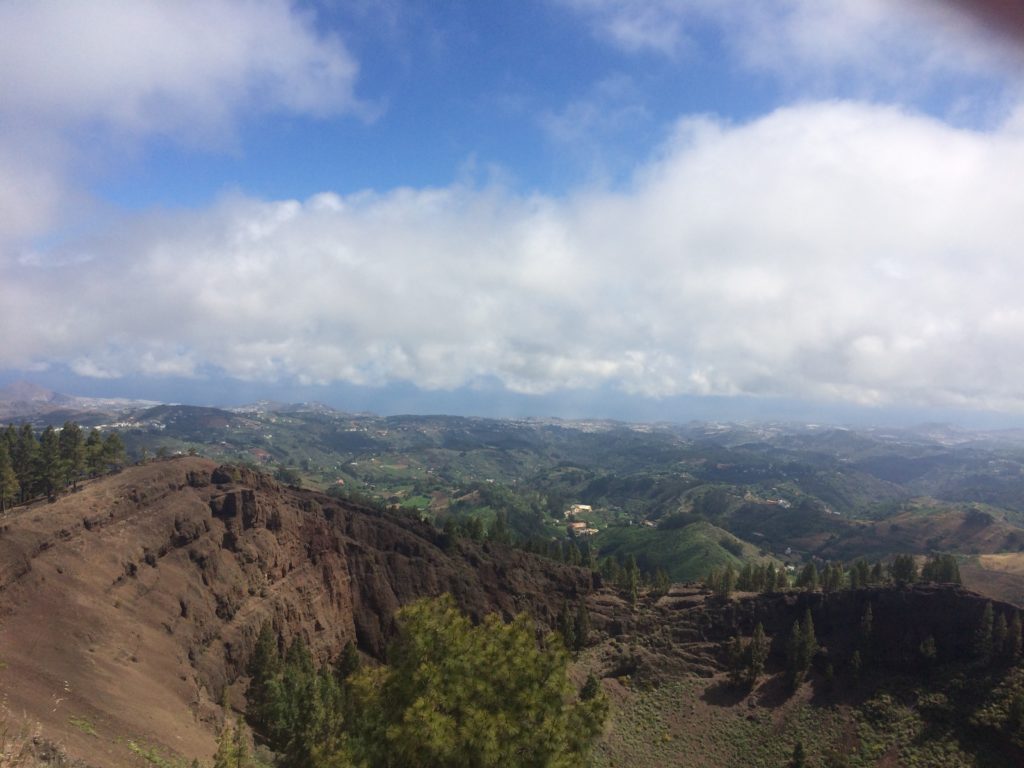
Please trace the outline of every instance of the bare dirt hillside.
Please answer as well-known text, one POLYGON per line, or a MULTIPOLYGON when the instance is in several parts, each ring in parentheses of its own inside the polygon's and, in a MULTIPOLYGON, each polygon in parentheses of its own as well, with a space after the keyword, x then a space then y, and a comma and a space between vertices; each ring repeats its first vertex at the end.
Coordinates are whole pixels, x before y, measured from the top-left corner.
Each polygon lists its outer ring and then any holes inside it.
POLYGON ((382 655, 396 607, 422 596, 451 592, 470 613, 531 611, 539 620, 554 623, 566 601, 592 590, 591 572, 556 564, 518 551, 463 542, 448 546, 434 527, 403 517, 347 505, 319 494, 287 488, 248 470, 217 466, 202 458, 180 458, 139 466, 89 483, 53 503, 40 502, 0 517, 0 688, 9 717, 23 720, 85 766, 151 765, 144 752, 171 760, 210 759, 221 714, 217 703, 226 691, 237 701, 245 664, 262 622, 270 620, 286 641, 301 634, 320 659, 331 658, 352 638, 365 654, 382 655))

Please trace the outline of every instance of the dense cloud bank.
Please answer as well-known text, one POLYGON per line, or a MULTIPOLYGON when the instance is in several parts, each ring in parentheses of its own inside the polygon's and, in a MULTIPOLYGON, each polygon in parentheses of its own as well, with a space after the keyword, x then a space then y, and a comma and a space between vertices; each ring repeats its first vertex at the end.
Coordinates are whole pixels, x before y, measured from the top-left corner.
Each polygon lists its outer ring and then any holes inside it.
POLYGON ((1024 194, 1013 169, 1024 167, 1024 130, 1012 119, 995 132, 972 132, 891 108, 837 101, 786 108, 743 126, 687 119, 625 191, 583 189, 564 198, 522 197, 494 188, 403 189, 343 197, 326 193, 302 202, 231 197, 209 210, 153 217, 78 250, 29 258, 8 269, 0 325, 20 329, 0 349, 0 366, 17 367, 61 360, 83 375, 116 376, 130 373, 187 375, 212 368, 238 378, 374 384, 404 379, 426 388, 452 388, 491 376, 520 393, 608 385, 636 394, 748 394, 810 396, 866 403, 892 402, 1018 408, 1024 363, 1018 347, 1024 326, 1020 297, 1024 194))

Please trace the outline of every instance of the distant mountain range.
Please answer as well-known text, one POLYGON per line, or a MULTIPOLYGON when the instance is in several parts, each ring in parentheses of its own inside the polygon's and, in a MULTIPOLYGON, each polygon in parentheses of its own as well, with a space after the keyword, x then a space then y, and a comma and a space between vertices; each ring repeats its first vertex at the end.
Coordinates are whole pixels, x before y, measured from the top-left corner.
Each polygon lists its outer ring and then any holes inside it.
MULTIPOLYGON (((37 421, 44 417, 57 415, 72 419, 79 414, 113 414, 151 407, 159 403, 154 401, 119 398, 98 398, 74 396, 56 392, 25 381, 18 381, 0 389, 0 421, 24 420, 37 421)), ((44 419, 49 422, 55 419, 44 419)))

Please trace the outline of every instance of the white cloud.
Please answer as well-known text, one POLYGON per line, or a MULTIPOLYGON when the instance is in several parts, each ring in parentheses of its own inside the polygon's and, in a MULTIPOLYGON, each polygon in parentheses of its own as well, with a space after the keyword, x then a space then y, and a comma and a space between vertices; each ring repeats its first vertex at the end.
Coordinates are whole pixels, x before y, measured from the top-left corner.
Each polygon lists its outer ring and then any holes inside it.
POLYGON ((257 112, 290 112, 318 116, 362 109, 352 93, 358 66, 338 40, 318 34, 312 18, 287 0, 205 0, 61 1, 7 0, 0 4, 0 185, 0 246, 45 231, 74 199, 73 177, 135 150, 137 143, 156 135, 194 146, 225 145, 239 119, 257 112))
POLYGON ((998 80, 998 90, 1020 90, 1013 82, 1022 64, 1018 40, 995 34, 968 11, 973 5, 967 1, 913 0, 897 3, 885 0, 777 0, 753 3, 748 0, 555 0, 585 17, 597 35, 625 51, 654 53, 678 58, 700 55, 700 40, 713 28, 740 67, 771 74, 803 93, 896 97, 917 100, 937 97, 958 100, 960 111, 982 107, 997 112, 1003 105, 979 104, 979 98, 993 98, 989 92, 979 97, 978 79, 998 80))
POLYGON ((43 118, 62 124, 96 123, 130 133, 169 133, 175 136, 228 129, 239 109, 284 110, 325 115, 354 107, 353 86, 357 65, 337 41, 319 37, 311 21, 284 0, 251 0, 243 2, 185 0, 181 2, 94 0, 88 3, 11 1, 0 6, 0 69, 8 74, 0 82, 0 103, 7 116, 24 116, 33 121, 43 118))
POLYGON ((688 40, 685 29, 697 19, 711 12, 712 1, 705 0, 554 0, 559 3, 574 9, 590 19, 596 33, 618 47, 630 52, 650 51, 665 55, 676 55, 688 40))
POLYGON ((0 326, 20 329, 0 350, 0 368, 61 361, 92 375, 196 374, 211 367, 243 379, 370 383, 405 380, 427 388, 451 388, 493 378, 519 393, 606 386, 644 395, 748 393, 856 401, 1022 408, 1021 301, 1024 192, 1013 169, 1024 167, 1024 133, 1014 120, 992 133, 961 129, 892 108, 838 102, 796 106, 738 127, 705 119, 686 120, 625 192, 583 190, 566 198, 518 197, 496 188, 399 189, 385 194, 322 195, 303 202, 231 198, 204 212, 151 218, 113 236, 81 245, 94 257, 83 267, 67 252, 17 266, 0 288, 0 326))
POLYGON ((627 75, 615 74, 598 81, 586 94, 573 100, 559 110, 542 112, 538 118, 539 125, 548 140, 557 147, 561 156, 577 162, 591 180, 610 179, 630 171, 635 160, 624 148, 626 140, 635 140, 637 132, 653 125, 652 115, 642 102, 641 96, 633 80, 627 75), (613 153, 606 150, 609 144, 617 147, 613 153))

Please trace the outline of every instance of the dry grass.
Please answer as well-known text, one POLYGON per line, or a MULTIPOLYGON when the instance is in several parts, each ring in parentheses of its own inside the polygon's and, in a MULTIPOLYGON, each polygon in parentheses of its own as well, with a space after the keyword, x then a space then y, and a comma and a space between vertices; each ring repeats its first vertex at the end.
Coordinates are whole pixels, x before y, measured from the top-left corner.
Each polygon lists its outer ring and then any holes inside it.
POLYGON ((987 554, 979 556, 979 564, 984 570, 993 571, 1020 576, 1024 576, 1024 553, 1018 553, 1013 553, 987 554))
POLYGON ((0 768, 33 768, 43 764, 37 759, 36 746, 39 736, 39 725, 31 724, 24 719, 14 716, 5 705, 0 705, 0 768))
POLYGON ((992 598, 1024 606, 1024 553, 1014 552, 982 555, 968 559, 961 563, 960 570, 964 586, 992 598))

